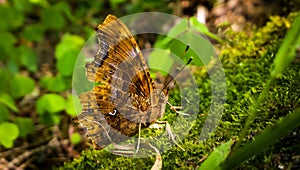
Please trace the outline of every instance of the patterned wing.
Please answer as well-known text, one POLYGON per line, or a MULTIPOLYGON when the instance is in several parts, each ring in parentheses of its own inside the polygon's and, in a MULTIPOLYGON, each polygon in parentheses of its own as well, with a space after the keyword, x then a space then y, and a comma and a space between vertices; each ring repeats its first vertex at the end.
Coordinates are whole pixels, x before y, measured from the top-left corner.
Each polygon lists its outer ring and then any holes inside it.
POLYGON ((87 77, 89 81, 95 82, 101 84, 94 87, 91 91, 81 94, 80 98, 82 106, 82 113, 74 119, 81 123, 88 131, 88 135, 98 148, 102 148, 113 142, 116 143, 125 140, 129 137, 134 135, 138 132, 139 124, 142 120, 142 128, 149 126, 151 122, 157 118, 150 115, 151 110, 151 96, 154 89, 154 84, 150 76, 146 63, 136 42, 126 26, 114 16, 108 15, 104 22, 97 27, 98 42, 100 47, 98 53, 95 55, 94 60, 86 65, 87 77), (143 120, 140 118, 144 116, 143 120), (146 120, 151 118, 151 120, 146 120))
POLYGON ((86 65, 87 76, 90 81, 95 82, 100 82, 106 85, 112 86, 112 90, 120 90, 134 94, 138 94, 140 96, 147 97, 151 94, 149 93, 154 89, 154 85, 149 73, 146 63, 138 46, 135 40, 126 26, 116 17, 112 15, 108 15, 104 22, 97 27, 98 41, 100 48, 97 54, 92 62, 86 65))

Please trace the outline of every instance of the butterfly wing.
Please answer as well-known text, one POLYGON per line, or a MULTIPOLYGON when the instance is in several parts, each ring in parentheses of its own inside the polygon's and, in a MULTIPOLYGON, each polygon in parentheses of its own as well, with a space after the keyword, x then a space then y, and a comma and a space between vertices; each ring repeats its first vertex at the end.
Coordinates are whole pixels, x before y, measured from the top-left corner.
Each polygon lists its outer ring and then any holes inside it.
MULTIPOLYGON (((112 142, 116 143, 123 140, 128 136, 132 136, 138 132, 138 126, 142 116, 150 117, 148 115, 152 109, 148 109, 151 105, 150 97, 155 88, 145 61, 139 48, 135 40, 126 26, 116 17, 112 15, 108 15, 104 22, 97 27, 97 32, 99 47, 99 52, 95 55, 94 60, 86 65, 87 77, 89 81, 99 83, 100 85, 95 86, 91 91, 81 94, 80 98, 82 106, 82 113, 75 118, 88 130, 88 136, 92 138, 93 143, 102 148, 112 142), (125 136, 120 136, 120 133, 125 136)), ((150 120, 143 120, 143 127, 150 126, 150 120)))

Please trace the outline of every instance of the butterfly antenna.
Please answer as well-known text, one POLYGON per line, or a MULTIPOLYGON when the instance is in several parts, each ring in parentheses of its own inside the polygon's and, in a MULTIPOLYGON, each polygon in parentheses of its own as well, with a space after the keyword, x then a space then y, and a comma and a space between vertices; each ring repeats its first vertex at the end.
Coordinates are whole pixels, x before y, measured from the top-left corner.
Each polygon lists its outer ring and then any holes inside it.
POLYGON ((182 58, 185 56, 190 47, 190 43, 189 45, 188 43, 181 57, 182 58))
MULTIPOLYGON (((163 89, 161 90, 166 90, 169 85, 180 72, 189 64, 190 64, 193 59, 193 57, 190 57, 189 59, 183 67, 179 68, 177 67, 178 63, 176 63, 172 66, 174 67, 171 67, 170 72, 175 69, 175 73, 172 77, 169 73, 168 75, 163 86, 163 89)), ((190 45, 188 44, 185 49, 181 57, 179 58, 183 58, 186 54, 188 50, 190 47, 190 45)))

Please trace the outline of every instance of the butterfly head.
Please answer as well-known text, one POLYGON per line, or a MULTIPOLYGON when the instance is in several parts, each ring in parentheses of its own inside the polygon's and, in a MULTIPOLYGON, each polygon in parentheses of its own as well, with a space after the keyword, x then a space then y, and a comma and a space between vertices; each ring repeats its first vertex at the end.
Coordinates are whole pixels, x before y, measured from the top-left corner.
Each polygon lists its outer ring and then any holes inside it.
POLYGON ((165 106, 168 100, 168 90, 155 89, 151 92, 150 97, 151 105, 150 110, 151 114, 150 115, 150 120, 156 121, 159 118, 163 117, 164 112, 165 110, 165 106))

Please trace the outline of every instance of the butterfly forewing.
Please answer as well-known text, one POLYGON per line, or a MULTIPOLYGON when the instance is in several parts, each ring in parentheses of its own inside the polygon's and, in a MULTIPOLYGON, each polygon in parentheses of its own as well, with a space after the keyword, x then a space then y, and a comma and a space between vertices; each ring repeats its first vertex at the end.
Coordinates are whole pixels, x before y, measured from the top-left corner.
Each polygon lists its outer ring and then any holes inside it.
POLYGON ((149 75, 146 63, 138 46, 135 40, 131 34, 126 26, 118 19, 115 16, 109 15, 102 24, 97 27, 97 31, 98 41, 100 48, 98 53, 95 57, 94 61, 87 64, 86 68, 87 72, 87 76, 90 81, 103 83, 107 85, 114 86, 117 86, 112 88, 123 89, 128 86, 132 83, 131 89, 135 89, 141 95, 149 96, 151 90, 153 90, 153 83, 149 75), (119 83, 112 84, 111 82, 114 77, 119 83), (138 83, 138 85, 134 84, 138 83))

